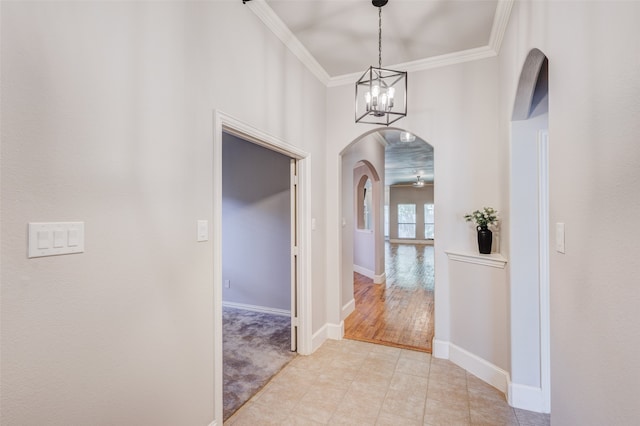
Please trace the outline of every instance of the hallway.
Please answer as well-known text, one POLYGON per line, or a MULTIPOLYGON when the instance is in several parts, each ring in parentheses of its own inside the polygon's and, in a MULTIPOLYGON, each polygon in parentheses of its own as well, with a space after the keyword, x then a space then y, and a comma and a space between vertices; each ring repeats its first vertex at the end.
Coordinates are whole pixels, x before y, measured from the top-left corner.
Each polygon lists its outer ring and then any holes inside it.
POLYGON ((386 282, 382 284, 374 284, 372 280, 358 273, 354 273, 355 311, 345 319, 345 338, 391 346, 416 350, 430 353, 432 349, 431 345, 434 333, 433 317, 434 303, 434 249, 432 245, 398 244, 385 242, 385 260, 386 282))
POLYGON ((260 425, 417 425, 485 425, 546 426, 550 424, 550 415, 531 412, 510 407, 501 392, 447 360, 434 358, 430 354, 349 340, 328 340, 311 356, 299 356, 289 364, 257 394, 223 425, 229 426, 260 425))

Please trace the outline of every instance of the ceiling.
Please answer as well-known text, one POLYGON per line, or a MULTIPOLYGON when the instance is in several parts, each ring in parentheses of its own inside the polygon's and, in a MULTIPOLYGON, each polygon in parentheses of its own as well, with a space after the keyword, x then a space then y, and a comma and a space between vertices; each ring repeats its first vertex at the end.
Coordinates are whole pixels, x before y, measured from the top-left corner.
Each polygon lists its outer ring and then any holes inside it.
POLYGON ((418 174, 426 182, 434 183, 434 152, 433 147, 417 136, 413 142, 401 142, 400 137, 401 131, 394 129, 384 129, 377 132, 384 140, 385 146, 385 185, 392 185, 407 184, 416 182, 418 174))
MULTIPOLYGON (((382 9, 382 67, 410 72, 495 56, 499 50, 514 0, 391 0, 382 9)), ((253 0, 245 3, 282 41, 320 81, 329 86, 353 83, 370 65, 378 66, 378 9, 368 0, 253 0)), ((400 142, 400 130, 379 130, 377 139, 385 145, 385 185, 412 183, 419 174, 426 182, 433 182, 433 148, 420 138, 408 143, 400 142)))
MULTIPOLYGON (((392 0, 382 8, 383 66, 399 64, 484 46, 488 45, 498 0, 428 0, 424 1, 408 0, 392 0)), ((326 71, 332 77, 364 71, 370 65, 378 65, 378 9, 367 0, 265 0, 268 5, 326 71)))

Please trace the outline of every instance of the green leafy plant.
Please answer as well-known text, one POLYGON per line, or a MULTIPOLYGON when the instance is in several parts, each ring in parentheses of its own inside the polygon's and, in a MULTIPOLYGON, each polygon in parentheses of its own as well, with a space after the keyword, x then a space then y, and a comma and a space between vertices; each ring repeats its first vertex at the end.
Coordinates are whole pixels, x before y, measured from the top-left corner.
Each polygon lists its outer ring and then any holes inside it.
POLYGON ((478 229, 486 227, 490 225, 496 224, 498 220, 498 211, 491 207, 484 207, 483 211, 477 210, 469 214, 466 214, 464 217, 467 222, 474 221, 478 229))

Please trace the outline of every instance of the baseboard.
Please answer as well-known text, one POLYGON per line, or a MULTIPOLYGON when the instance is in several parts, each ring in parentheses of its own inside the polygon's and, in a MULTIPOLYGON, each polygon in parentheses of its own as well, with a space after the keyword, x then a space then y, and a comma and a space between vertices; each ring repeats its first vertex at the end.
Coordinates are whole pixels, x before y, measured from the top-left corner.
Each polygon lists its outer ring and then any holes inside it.
POLYGON ((217 426, 217 421, 214 420, 213 422, 208 425, 210 426, 217 426))
POLYGON ((325 324, 317 331, 313 334, 312 339, 312 353, 316 351, 327 339, 327 324, 325 324))
POLYGON ((335 340, 342 340, 342 339, 344 335, 344 321, 341 321, 340 324, 327 324, 327 338, 335 340))
POLYGON ((517 408, 541 413, 545 412, 542 388, 513 383, 510 382, 508 386, 508 401, 510 406, 517 408))
POLYGON ((355 264, 353 266, 353 271, 372 279, 375 279, 375 272, 368 269, 355 264))
POLYGON ((252 305, 230 302, 223 301, 222 304, 223 307, 228 307, 256 312, 272 314, 290 317, 292 313, 288 310, 285 310, 274 308, 252 305))
POLYGON ((449 359, 449 342, 447 341, 438 340, 434 338, 432 341, 432 357, 444 359, 449 359))
POLYGON ((355 309, 355 299, 352 298, 349 302, 342 307, 342 319, 344 319, 348 317, 355 309))
POLYGON ((476 376, 502 392, 506 394, 508 390, 508 383, 510 382, 509 373, 472 353, 465 350, 449 342, 449 360, 453 362, 476 376))
POLYGON ((374 276, 373 280, 375 284, 380 284, 385 282, 386 280, 386 272, 381 273, 383 274, 378 275, 374 275, 374 276))

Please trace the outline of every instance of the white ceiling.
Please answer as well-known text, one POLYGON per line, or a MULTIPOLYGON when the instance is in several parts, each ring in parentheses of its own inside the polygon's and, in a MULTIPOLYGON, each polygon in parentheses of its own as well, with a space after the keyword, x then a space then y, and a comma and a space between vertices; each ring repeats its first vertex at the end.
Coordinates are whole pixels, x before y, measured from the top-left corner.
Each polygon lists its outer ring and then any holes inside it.
MULTIPOLYGON (((382 9, 382 52, 383 66, 390 66, 487 46, 489 42, 498 0, 391 0, 382 9)), ((267 4, 331 77, 360 72, 364 72, 367 67, 378 63, 378 9, 368 0, 266 0, 267 4)))

